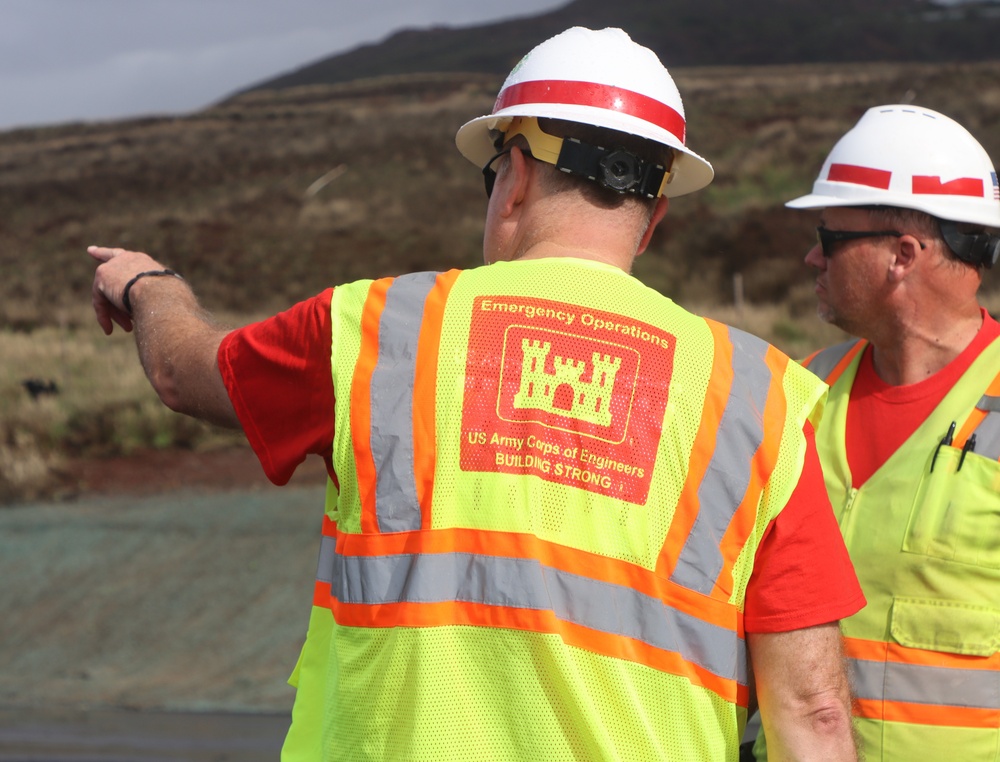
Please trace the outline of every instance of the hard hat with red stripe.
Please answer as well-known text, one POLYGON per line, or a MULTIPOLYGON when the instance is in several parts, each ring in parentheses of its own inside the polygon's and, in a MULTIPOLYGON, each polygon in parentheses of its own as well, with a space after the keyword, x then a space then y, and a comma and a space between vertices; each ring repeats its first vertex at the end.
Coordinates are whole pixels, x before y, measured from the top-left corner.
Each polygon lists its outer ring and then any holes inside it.
MULTIPOLYGON (((709 184, 715 174, 710 163, 686 147, 686 123, 681 97, 670 74, 651 50, 636 43, 622 30, 611 28, 595 30, 574 27, 538 45, 524 57, 508 76, 500 91, 491 114, 471 120, 460 128, 456 136, 456 144, 463 155, 480 167, 494 155, 497 138, 507 132, 515 118, 549 118, 585 124, 638 136, 671 147, 676 155, 672 167, 668 168, 662 185, 649 195, 678 196, 698 190, 709 184)), ((543 152, 537 158, 557 164, 543 152)))
POLYGON ((788 201, 786 207, 800 209, 880 205, 922 211, 942 220, 971 223, 991 227, 1000 227, 1000 186, 994 166, 980 143, 963 127, 949 117, 929 109, 906 105, 885 105, 869 109, 851 130, 835 144, 824 164, 810 194, 788 201))

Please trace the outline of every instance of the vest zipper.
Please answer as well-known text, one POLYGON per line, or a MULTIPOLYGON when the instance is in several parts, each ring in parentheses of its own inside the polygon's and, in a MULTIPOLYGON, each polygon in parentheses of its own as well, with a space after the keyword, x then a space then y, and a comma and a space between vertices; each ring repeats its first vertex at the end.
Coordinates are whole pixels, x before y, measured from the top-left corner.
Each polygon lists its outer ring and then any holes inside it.
POLYGON ((860 489, 852 487, 850 491, 847 494, 843 510, 841 514, 839 524, 842 529, 846 526, 854 503, 860 489))

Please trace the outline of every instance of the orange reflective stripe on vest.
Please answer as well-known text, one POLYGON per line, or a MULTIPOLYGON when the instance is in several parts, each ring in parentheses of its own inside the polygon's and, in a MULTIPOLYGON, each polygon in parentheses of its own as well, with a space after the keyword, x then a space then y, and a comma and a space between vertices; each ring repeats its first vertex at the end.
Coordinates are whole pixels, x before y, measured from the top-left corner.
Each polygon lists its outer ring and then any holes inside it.
POLYGON ((984 395, 977 405, 977 409, 985 413, 980 424, 975 428, 976 440, 975 452, 982 456, 995 460, 1000 459, 1000 396, 988 396, 984 395))
POLYGON ((1000 668, 1000 653, 987 658, 959 655, 906 647, 897 644, 845 637, 845 647, 856 699, 854 712, 857 716, 872 719, 920 724, 965 727, 996 727, 1000 721, 1000 683, 997 679, 997 672, 1000 668), (930 697, 935 703, 926 703, 930 697))
POLYGON ((980 455, 995 460, 1000 459, 1000 374, 991 383, 964 424, 960 428, 953 441, 953 446, 961 448, 974 431, 976 435, 975 452, 980 455))
POLYGON ((427 294, 424 304, 423 318, 417 344, 417 358, 415 379, 412 398, 418 403, 413 405, 414 473, 418 501, 421 507, 424 528, 431 526, 431 508, 436 456, 436 408, 435 404, 439 347, 446 303, 449 292, 460 274, 459 269, 437 274, 434 285, 427 294))

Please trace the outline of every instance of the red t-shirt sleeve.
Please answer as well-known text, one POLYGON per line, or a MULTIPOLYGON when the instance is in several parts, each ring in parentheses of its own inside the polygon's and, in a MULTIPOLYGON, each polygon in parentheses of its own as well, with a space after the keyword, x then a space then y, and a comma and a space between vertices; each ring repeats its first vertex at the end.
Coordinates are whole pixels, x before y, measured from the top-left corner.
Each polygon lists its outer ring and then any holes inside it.
POLYGON ((807 443, 804 466, 798 482, 786 506, 767 528, 756 555, 755 566, 746 592, 744 619, 745 631, 760 633, 784 632, 836 621, 856 613, 865 605, 865 599, 834 516, 824 481, 812 426, 807 421, 803 430, 807 443))
POLYGON ((267 476, 276 485, 286 484, 299 464, 311 453, 323 456, 332 475, 332 447, 334 427, 334 394, 331 365, 332 340, 331 301, 333 290, 328 288, 320 294, 266 320, 235 330, 224 339, 219 349, 218 364, 231 400, 245 433, 267 476))

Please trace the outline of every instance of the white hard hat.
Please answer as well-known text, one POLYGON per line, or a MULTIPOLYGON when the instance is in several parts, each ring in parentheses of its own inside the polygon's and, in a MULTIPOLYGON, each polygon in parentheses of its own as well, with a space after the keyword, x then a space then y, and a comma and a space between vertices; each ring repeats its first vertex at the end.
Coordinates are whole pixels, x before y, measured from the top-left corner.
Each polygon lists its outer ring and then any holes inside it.
POLYGON ((463 155, 478 166, 485 164, 495 153, 495 139, 506 130, 514 117, 555 118, 632 134, 672 147, 676 152, 672 176, 663 195, 675 197, 701 189, 711 182, 714 172, 709 162, 685 147, 686 126, 682 101, 673 79, 652 51, 632 41, 623 30, 610 28, 597 31, 574 27, 538 45, 523 58, 507 77, 496 100, 492 113, 472 120, 461 127, 456 136, 456 144, 463 155))
POLYGON ((925 108, 905 105, 886 105, 869 109, 852 129, 835 144, 815 181, 812 193, 787 202, 786 206, 798 209, 878 205, 918 210, 943 220, 972 223, 990 227, 1000 227, 1000 187, 995 169, 986 151, 966 129, 947 116, 925 108))

